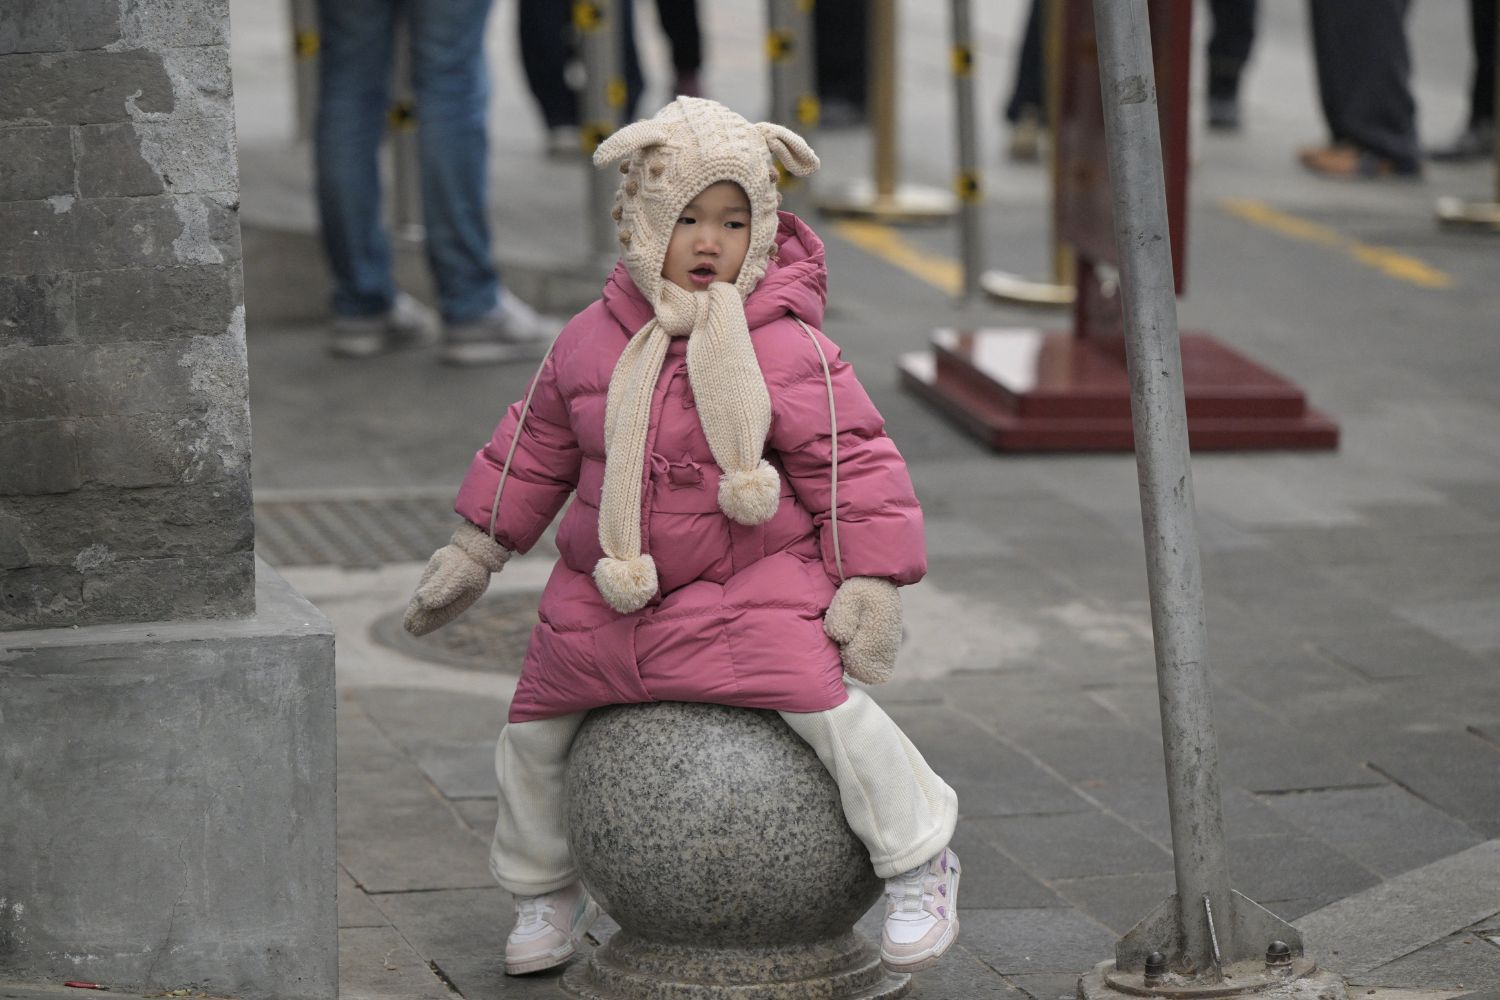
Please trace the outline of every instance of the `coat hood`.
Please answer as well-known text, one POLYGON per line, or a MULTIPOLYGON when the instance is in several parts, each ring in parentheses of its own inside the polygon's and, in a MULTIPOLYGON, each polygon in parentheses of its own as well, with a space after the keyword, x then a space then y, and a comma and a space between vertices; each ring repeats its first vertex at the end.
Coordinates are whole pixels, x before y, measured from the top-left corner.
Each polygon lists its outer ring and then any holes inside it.
MULTIPOLYGON (((775 239, 775 250, 766 275, 745 300, 746 320, 751 332, 787 313, 795 314, 811 327, 821 328, 827 299, 827 274, 823 242, 807 224, 790 212, 778 212, 778 229, 775 239)), ((606 281, 603 292, 604 306, 627 332, 626 337, 641 329, 654 315, 653 310, 630 276, 623 263, 619 261, 606 281)))

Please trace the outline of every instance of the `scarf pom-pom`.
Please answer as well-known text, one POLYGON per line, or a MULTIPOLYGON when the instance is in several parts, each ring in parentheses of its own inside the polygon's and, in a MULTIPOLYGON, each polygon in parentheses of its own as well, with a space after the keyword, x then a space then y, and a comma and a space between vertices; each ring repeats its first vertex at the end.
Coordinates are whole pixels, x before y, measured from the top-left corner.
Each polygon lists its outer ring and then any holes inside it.
POLYGON ((606 556, 597 561, 593 574, 597 588, 610 606, 622 614, 630 614, 643 608, 658 589, 658 578, 653 558, 648 554, 642 554, 625 561, 606 556))
POLYGON ((755 469, 727 471, 721 478, 718 499, 721 510, 732 520, 740 524, 750 526, 762 524, 774 517, 779 505, 781 486, 777 471, 763 458, 755 469))

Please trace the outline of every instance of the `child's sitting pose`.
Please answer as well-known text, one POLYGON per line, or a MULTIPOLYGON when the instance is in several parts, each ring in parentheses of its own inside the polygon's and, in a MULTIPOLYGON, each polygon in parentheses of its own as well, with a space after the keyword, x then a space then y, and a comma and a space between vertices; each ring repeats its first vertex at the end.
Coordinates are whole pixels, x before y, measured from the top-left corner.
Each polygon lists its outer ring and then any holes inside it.
POLYGON ((841 675, 876 684, 889 676, 901 639, 899 585, 914 583, 926 572, 922 519, 905 464, 849 364, 818 330, 827 296, 823 244, 806 225, 778 208, 776 156, 794 175, 811 174, 818 160, 802 138, 776 124, 752 124, 716 102, 684 97, 608 138, 594 154, 597 166, 623 159, 615 210, 623 256, 597 301, 567 324, 530 386, 475 457, 455 505, 465 522, 430 562, 406 615, 407 628, 420 635, 447 623, 476 600, 513 552, 529 550, 571 494, 575 497, 556 535, 561 556, 548 583, 495 760, 501 790, 491 866, 499 883, 516 897, 517 923, 506 944, 506 972, 529 973, 564 963, 599 911, 581 884, 567 842, 562 778, 569 747, 587 710, 604 705, 677 700, 776 710, 816 752, 838 784, 846 817, 887 886, 888 904, 880 955, 890 969, 909 972, 933 963, 957 937, 958 858, 947 847, 957 820, 956 796, 875 702, 841 675))

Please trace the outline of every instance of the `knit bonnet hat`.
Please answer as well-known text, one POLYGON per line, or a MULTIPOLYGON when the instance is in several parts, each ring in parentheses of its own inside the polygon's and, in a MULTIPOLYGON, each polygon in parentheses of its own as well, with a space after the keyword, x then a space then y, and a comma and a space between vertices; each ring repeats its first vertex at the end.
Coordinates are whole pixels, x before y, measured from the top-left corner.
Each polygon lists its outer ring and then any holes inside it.
POLYGON ((608 603, 623 615, 641 609, 659 586, 654 561, 641 547, 641 496, 651 399, 671 337, 688 336, 687 367, 700 423, 721 473, 718 505, 735 522, 754 526, 772 518, 779 502, 780 481, 763 455, 770 422, 770 399, 751 344, 742 303, 766 273, 778 226, 778 173, 772 157, 801 177, 816 171, 818 159, 802 137, 775 123, 752 123, 715 101, 680 96, 650 119, 635 122, 608 137, 593 153, 596 167, 618 160, 623 177, 613 208, 625 268, 656 313, 631 339, 614 368, 608 391, 605 430, 606 465, 599 515, 599 538, 604 555, 595 566, 594 580, 608 603), (687 291, 661 276, 667 249, 682 209, 711 184, 731 180, 745 192, 751 207, 749 249, 735 282, 714 282, 706 291, 687 291))

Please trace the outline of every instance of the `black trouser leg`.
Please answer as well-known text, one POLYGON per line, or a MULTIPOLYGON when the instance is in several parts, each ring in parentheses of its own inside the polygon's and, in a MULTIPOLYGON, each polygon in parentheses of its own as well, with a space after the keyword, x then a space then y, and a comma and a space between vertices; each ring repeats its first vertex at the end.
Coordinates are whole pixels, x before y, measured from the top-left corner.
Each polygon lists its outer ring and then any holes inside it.
POLYGON ((1419 168, 1415 104, 1409 85, 1411 64, 1404 23, 1410 0, 1310 0, 1314 52, 1322 104, 1334 141, 1347 142, 1392 161, 1401 171, 1419 168))

